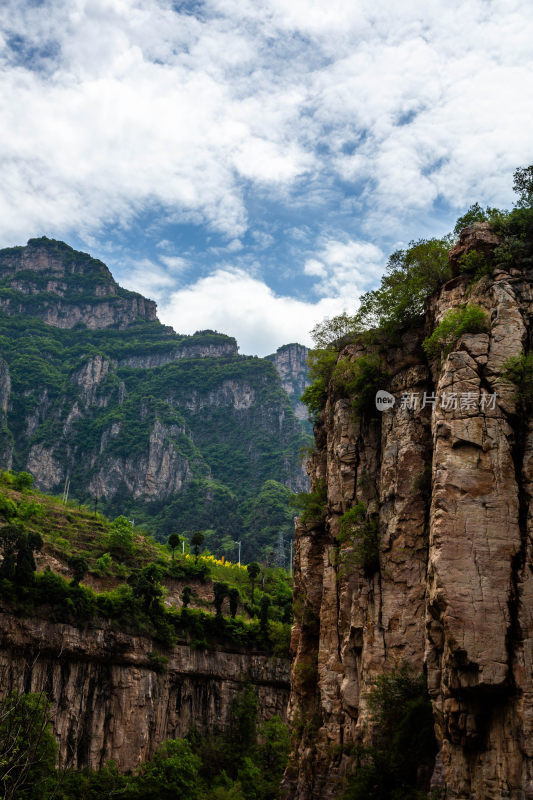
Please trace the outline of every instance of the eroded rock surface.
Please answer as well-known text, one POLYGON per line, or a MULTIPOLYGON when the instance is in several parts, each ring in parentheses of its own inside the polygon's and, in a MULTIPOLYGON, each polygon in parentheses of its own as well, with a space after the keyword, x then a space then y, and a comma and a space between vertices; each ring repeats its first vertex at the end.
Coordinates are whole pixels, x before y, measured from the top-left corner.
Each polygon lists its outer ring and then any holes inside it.
POLYGON ((61 763, 76 767, 102 767, 108 759, 114 759, 121 770, 132 770, 152 755, 159 744, 167 738, 183 736, 193 727, 201 731, 213 730, 228 722, 231 702, 248 681, 255 685, 258 695, 260 717, 266 720, 275 714, 285 715, 289 685, 289 663, 285 660, 259 655, 227 651, 203 651, 181 644, 164 653, 169 662, 161 669, 154 662, 155 645, 150 639, 126 634, 106 626, 83 629, 36 618, 24 619, 10 614, 8 608, 1 608, 0 614, 0 691, 2 695, 12 690, 45 691, 51 702, 51 714, 54 732, 59 742, 61 763))

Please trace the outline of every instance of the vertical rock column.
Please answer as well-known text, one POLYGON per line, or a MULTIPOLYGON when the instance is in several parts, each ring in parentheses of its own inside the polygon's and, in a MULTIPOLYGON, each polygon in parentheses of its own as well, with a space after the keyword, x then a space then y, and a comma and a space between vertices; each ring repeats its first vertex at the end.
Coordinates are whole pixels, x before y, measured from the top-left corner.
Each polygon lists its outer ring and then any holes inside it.
MULTIPOLYGON (((519 754, 520 724, 516 717, 515 700, 518 690, 513 675, 518 595, 516 570, 522 547, 520 520, 520 469, 516 467, 518 446, 512 424, 514 411, 513 390, 500 379, 506 357, 520 354, 526 331, 518 304, 511 286, 500 281, 478 296, 467 299, 484 305, 492 319, 491 334, 464 335, 438 370, 436 385, 437 398, 432 421, 434 448, 428 586, 426 658, 430 693, 433 701, 438 738, 441 742, 440 767, 447 798, 479 797, 488 800, 499 800, 504 797, 522 798, 522 760, 519 754)), ((437 320, 449 304, 443 291, 437 311, 437 320)))

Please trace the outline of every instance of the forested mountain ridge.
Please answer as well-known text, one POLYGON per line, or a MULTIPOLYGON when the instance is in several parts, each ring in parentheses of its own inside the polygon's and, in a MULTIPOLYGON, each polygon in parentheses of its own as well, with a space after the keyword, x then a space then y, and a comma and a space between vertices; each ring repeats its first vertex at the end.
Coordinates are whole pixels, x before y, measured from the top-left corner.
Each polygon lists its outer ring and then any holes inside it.
POLYGON ((71 496, 92 501, 112 515, 122 513, 150 523, 158 536, 198 528, 210 531, 209 545, 220 554, 234 555, 234 540, 242 538, 245 558, 251 560, 276 543, 278 530, 290 537, 292 516, 288 503, 291 491, 305 489, 306 481, 298 453, 308 442, 272 362, 238 354, 235 339, 209 330, 182 337, 157 320, 155 303, 118 286, 105 264, 46 237, 30 240, 26 246, 0 250, 0 408, 2 412, 1 466, 31 471, 39 488, 58 492, 69 477, 71 496), (265 492, 272 514, 262 506, 266 529, 254 526, 254 498, 265 492))

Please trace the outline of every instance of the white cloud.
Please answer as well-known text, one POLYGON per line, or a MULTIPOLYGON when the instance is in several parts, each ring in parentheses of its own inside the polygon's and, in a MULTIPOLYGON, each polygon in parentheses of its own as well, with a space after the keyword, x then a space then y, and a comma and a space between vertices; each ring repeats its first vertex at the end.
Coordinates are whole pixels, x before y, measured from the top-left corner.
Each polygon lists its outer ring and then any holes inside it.
POLYGON ((182 272, 189 267, 189 261, 183 257, 177 256, 168 256, 160 255, 160 261, 170 270, 174 273, 178 273, 182 272))
POLYGON ((3 122, 0 140, 3 179, 0 197, 0 237, 6 242, 40 230, 93 232, 111 221, 125 226, 138 213, 155 205, 172 220, 208 224, 235 238, 249 225, 243 182, 283 191, 308 176, 315 182, 299 185, 298 201, 316 191, 318 175, 324 192, 327 176, 337 172, 343 179, 367 185, 367 229, 386 213, 393 225, 439 198, 459 207, 475 195, 492 203, 510 198, 510 171, 533 158, 528 115, 533 97, 533 8, 528 0, 484 0, 384 3, 307 0, 264 0, 214 0, 205 4, 201 18, 174 11, 170 0, 54 0, 42 5, 11 0, 0 11, 4 40, 19 36, 18 52, 4 47, 0 106, 3 122))
MULTIPOLYGON (((238 265, 250 264, 245 271, 220 270, 177 294, 197 300, 205 289, 207 302, 216 276, 233 287, 237 275, 243 283, 243 302, 251 304, 254 290, 270 310, 253 318, 232 310, 230 320, 252 342, 259 342, 259 329, 278 340, 273 318, 282 311, 310 328, 322 315, 322 304, 347 305, 384 269, 383 242, 407 239, 424 225, 435 224, 438 203, 461 212, 473 200, 496 205, 510 205, 512 169, 533 162, 529 112, 533 104, 533 7, 530 0, 382 0, 329 0, 206 0, 196 17, 193 8, 163 0, 53 0, 40 4, 24 0, 7 0, 0 6, 0 167, 0 245, 16 244, 41 233, 66 239, 73 230, 85 241, 96 241, 116 225, 125 233, 144 212, 172 224, 186 223, 221 232, 227 243, 205 244, 210 257, 239 252, 238 265), (315 304, 276 295, 252 275, 264 274, 254 255, 275 243, 279 229, 290 235, 291 262, 281 268, 304 271, 321 300, 315 304), (248 252, 245 235, 251 226, 253 244, 248 252)), ((156 244, 167 256, 150 267, 134 265, 129 284, 159 297, 175 286, 175 275, 195 266, 176 255, 176 245, 166 238, 156 244)), ((215 327, 198 304, 205 327, 215 327)), ((207 303, 224 328, 220 309, 207 303)))
POLYGON ((271 234, 261 231, 256 230, 252 232, 252 236, 255 243, 260 249, 266 249, 270 247, 275 242, 275 238, 271 234))
POLYGON ((304 273, 319 279, 315 285, 315 292, 325 296, 333 296, 360 295, 364 288, 375 281, 377 275, 382 272, 385 261, 384 253, 375 245, 369 242, 365 242, 349 240, 344 242, 333 239, 326 239, 316 257, 307 260, 304 266, 304 273))
POLYGON ((218 269, 210 275, 201 279, 191 286, 172 293, 170 299, 161 303, 158 313, 162 322, 171 325, 181 333, 193 333, 197 330, 209 327, 235 336, 242 352, 248 354, 266 355, 287 342, 297 341, 310 346, 312 342, 308 332, 325 317, 340 313, 348 307, 352 310, 355 298, 324 298, 316 303, 309 303, 290 297, 277 295, 262 281, 251 277, 241 269, 218 269))
POLYGON ((96 229, 110 221, 125 225, 138 213, 156 204, 171 218, 206 223, 234 237, 246 230, 247 215, 241 189, 242 180, 274 186, 295 180, 313 161, 287 129, 288 118, 298 114, 292 104, 282 113, 284 90, 269 99, 271 111, 267 123, 263 119, 265 109, 246 101, 253 91, 264 92, 263 81, 234 83, 226 72, 250 67, 252 42, 224 22, 201 23, 189 14, 178 15, 157 0, 83 4, 80 0, 70 5, 54 2, 45 11, 10 3, 0 17, 0 25, 24 37, 31 35, 37 40, 60 36, 60 59, 51 72, 27 70, 3 60, 0 107, 3 123, 0 138, 4 177, 0 199, 0 234, 4 241, 32 230, 96 229))
POLYGON ((307 275, 317 277, 326 277, 327 271, 324 264, 316 259, 309 259, 305 262, 304 269, 304 273, 307 275))
POLYGON ((149 259, 145 258, 128 263, 128 265, 119 265, 119 273, 124 270, 123 274, 117 276, 121 285, 130 290, 138 292, 148 298, 153 299, 159 302, 169 295, 175 286, 175 277, 169 275, 165 269, 159 264, 155 263, 149 259))

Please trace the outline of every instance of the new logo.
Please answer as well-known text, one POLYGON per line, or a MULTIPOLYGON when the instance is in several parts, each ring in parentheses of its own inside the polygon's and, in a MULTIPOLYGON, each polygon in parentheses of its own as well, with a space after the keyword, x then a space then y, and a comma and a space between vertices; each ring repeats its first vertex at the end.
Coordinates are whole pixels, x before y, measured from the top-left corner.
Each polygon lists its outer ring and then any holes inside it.
POLYGON ((392 409, 395 403, 395 397, 391 394, 384 390, 380 390, 376 393, 375 400, 376 408, 380 411, 386 411, 392 409))

